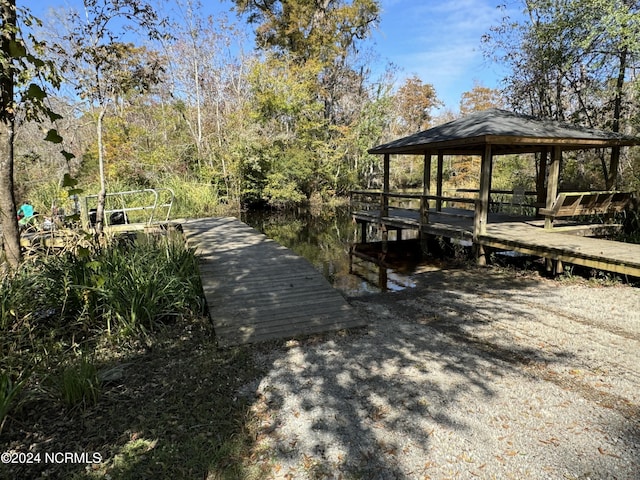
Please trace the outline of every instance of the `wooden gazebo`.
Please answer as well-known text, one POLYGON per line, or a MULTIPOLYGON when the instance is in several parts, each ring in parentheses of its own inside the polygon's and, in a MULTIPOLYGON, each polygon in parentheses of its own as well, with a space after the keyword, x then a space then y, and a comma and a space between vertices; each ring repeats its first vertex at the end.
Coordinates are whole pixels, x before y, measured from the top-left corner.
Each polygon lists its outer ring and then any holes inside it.
MULTIPOLYGON (((630 192, 558 192, 562 152, 572 150, 597 149, 640 145, 640 138, 535 118, 491 108, 373 148, 368 153, 384 155, 383 191, 375 192, 356 191, 355 195, 375 195, 379 200, 378 208, 354 212, 354 217, 359 223, 375 222, 385 232, 389 229, 400 230, 406 228, 418 229, 421 235, 431 234, 472 240, 477 249, 479 262, 483 262, 485 246, 534 254, 555 260, 559 269, 564 261, 640 276, 640 246, 629 246, 639 250, 630 254, 631 263, 625 259, 581 258, 591 254, 576 254, 575 248, 569 252, 563 245, 571 237, 561 234, 568 232, 553 227, 555 219, 600 213, 604 214, 623 209, 631 197, 630 192), (545 218, 535 223, 535 219, 491 217, 490 210, 493 158, 497 155, 517 154, 538 153, 542 156, 536 184, 536 202, 538 218, 545 218), (475 198, 443 196, 443 159, 445 155, 471 155, 481 157, 479 184, 475 198), (400 194, 391 192, 389 178, 391 156, 398 154, 422 155, 424 159, 423 194, 400 194), (420 200, 420 207, 415 213, 390 207, 390 200, 412 197, 420 200), (463 203, 474 204, 461 213, 441 208, 446 201, 450 205, 463 203), (431 192, 431 164, 434 156, 437 160, 436 193, 431 192), (540 232, 553 236, 540 241, 540 232), (517 239, 513 236, 518 231, 522 232, 517 239)), ((591 238, 584 240, 605 241, 591 238)))

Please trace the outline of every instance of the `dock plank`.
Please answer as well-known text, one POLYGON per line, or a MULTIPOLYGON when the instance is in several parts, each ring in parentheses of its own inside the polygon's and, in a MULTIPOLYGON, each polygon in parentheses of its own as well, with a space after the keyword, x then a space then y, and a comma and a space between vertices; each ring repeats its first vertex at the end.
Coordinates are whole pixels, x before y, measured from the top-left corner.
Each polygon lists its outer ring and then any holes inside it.
POLYGON ((356 315, 346 301, 308 261, 235 218, 225 217, 180 221, 189 245, 195 247, 198 256, 204 293, 219 342, 222 346, 229 346, 298 336, 335 330, 365 326, 365 322, 356 315))

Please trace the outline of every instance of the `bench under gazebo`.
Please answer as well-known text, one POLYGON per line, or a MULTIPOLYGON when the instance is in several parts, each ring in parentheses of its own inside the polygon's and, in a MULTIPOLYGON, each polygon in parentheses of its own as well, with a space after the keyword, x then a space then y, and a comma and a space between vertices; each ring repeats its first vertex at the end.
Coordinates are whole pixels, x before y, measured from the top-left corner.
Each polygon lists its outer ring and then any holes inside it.
POLYGON ((563 152, 574 150, 606 149, 640 145, 640 138, 535 118, 492 108, 373 148, 368 153, 383 155, 383 189, 378 191, 357 190, 351 195, 362 208, 352 213, 364 233, 368 224, 375 224, 381 229, 384 243, 388 240, 387 231, 396 230, 400 239, 402 230, 416 230, 422 238, 431 235, 473 242, 479 263, 485 263, 487 248, 518 252, 547 258, 556 272, 561 271, 563 262, 640 277, 640 245, 630 244, 590 237, 608 230, 610 225, 568 221, 595 215, 606 217, 625 209, 633 196, 632 192, 604 191, 559 192, 559 180, 563 152), (494 156, 513 154, 540 154, 541 160, 537 175, 535 192, 503 192, 492 190, 492 173, 494 156), (459 191, 453 195, 443 195, 443 173, 444 157, 451 155, 477 156, 481 158, 478 189, 459 191), (393 155, 419 155, 423 157, 423 193, 390 192, 390 163, 393 155), (492 212, 492 198, 501 193, 511 195, 512 201, 525 193, 535 196, 528 213, 522 211, 517 215, 492 212), (431 189, 431 166, 434 158, 438 162, 434 193, 431 189))

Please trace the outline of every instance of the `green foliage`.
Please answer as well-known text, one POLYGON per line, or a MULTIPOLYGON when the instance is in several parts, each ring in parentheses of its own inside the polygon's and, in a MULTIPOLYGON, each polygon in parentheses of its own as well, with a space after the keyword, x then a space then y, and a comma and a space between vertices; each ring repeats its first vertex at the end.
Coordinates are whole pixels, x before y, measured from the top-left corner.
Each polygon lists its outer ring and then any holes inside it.
POLYGON ((15 406, 16 398, 28 380, 28 375, 19 376, 16 380, 10 373, 4 371, 0 371, 0 433, 1 433, 7 416, 10 410, 15 406))
POLYGON ((79 362, 63 369, 60 376, 58 385, 60 397, 62 401, 67 407, 72 408, 77 406, 88 407, 95 405, 98 401, 101 389, 101 384, 96 366, 85 358, 81 358, 79 362))
POLYGON ((346 52, 359 40, 366 38, 377 22, 380 9, 378 0, 342 0, 326 2, 319 2, 312 0, 287 0, 259 2, 254 0, 234 0, 239 12, 248 14, 249 23, 259 24, 256 30, 256 40, 259 48, 269 48, 281 53, 288 53, 301 60, 316 58, 330 64, 341 56, 346 56, 346 52))
POLYGON ((107 248, 90 250, 80 249, 77 253, 67 252, 59 256, 50 256, 25 263, 15 275, 3 278, 0 299, 2 338, 0 349, 3 364, 9 365, 24 355, 35 355, 46 343, 49 353, 60 352, 86 341, 97 332, 125 336, 156 330, 164 323, 185 315, 198 315, 202 312, 201 287, 195 256, 191 250, 186 249, 179 239, 142 237, 136 241, 115 242, 107 248))
POLYGON ((507 155, 494 158, 492 188, 498 190, 512 190, 519 187, 525 190, 535 190, 535 182, 536 176, 535 165, 530 157, 519 155, 507 155))

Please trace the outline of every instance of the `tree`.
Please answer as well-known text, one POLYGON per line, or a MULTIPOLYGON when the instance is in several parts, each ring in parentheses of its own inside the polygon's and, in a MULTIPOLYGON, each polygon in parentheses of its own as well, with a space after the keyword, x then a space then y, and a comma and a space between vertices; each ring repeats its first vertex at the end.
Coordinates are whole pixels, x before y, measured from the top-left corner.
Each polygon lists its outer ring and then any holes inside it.
MULTIPOLYGON (((21 31, 15 0, 0 0, 0 15, 2 19, 0 30, 0 175, 0 217, 2 228, 2 239, 4 254, 10 267, 15 268, 20 264, 21 257, 14 191, 14 146, 16 119, 20 114, 26 120, 48 117, 51 122, 61 118, 47 106, 45 90, 34 81, 34 76, 54 87, 60 85, 53 63, 41 60, 36 54, 42 51, 43 43, 30 36, 31 46, 36 50, 35 54, 27 49, 27 44, 20 35, 21 31), (16 101, 16 95, 20 95, 20 100, 16 101)), ((24 25, 31 25, 39 22, 25 9, 20 11, 24 25)), ((47 135, 47 140, 59 143, 62 139, 54 129, 50 129, 47 135)))
POLYGON ((18 224, 15 213, 16 207, 14 195, 13 176, 15 112, 14 91, 15 68, 13 64, 17 45, 16 40, 17 22, 15 1, 3 0, 0 4, 3 25, 1 34, 2 50, 2 59, 0 75, 1 100, 0 111, 0 209, 4 253, 10 266, 16 269, 21 259, 18 224))
POLYGON ((333 124, 351 121, 344 109, 343 101, 349 92, 361 90, 365 66, 358 67, 354 64, 358 49, 358 42, 366 39, 379 19, 379 3, 375 0, 234 0, 240 13, 247 13, 249 23, 257 24, 256 33, 256 41, 258 48, 286 58, 299 64, 310 62, 319 66, 317 95, 324 104, 324 116, 333 124))
POLYGON ((97 235, 102 235, 104 218, 104 206, 107 193, 103 137, 103 120, 110 107, 117 104, 122 97, 133 90, 143 92, 159 81, 160 65, 154 57, 146 55, 146 49, 137 49, 134 45, 120 41, 130 29, 142 29, 151 39, 158 39, 161 35, 160 29, 162 25, 153 7, 142 0, 123 0, 116 2, 105 0, 83 0, 85 10, 83 18, 76 10, 69 13, 73 29, 64 37, 65 45, 56 47, 56 51, 68 80, 73 84, 79 97, 85 100, 95 111, 100 181, 95 230, 97 235))
POLYGON ((406 79, 404 84, 399 88, 395 95, 396 111, 399 129, 397 133, 399 135, 411 134, 429 128, 432 119, 431 114, 431 110, 443 104, 437 98, 435 88, 430 84, 425 83, 415 75, 406 79))
POLYGON ((485 110, 491 108, 504 108, 505 102, 501 91, 484 86, 478 82, 474 82, 474 85, 471 91, 465 92, 462 94, 460 102, 460 115, 465 116, 473 112, 485 110))
POLYGON ((173 97, 172 106, 184 121, 195 149, 193 161, 196 176, 212 183, 221 193, 234 201, 238 200, 238 157, 229 153, 235 150, 234 141, 239 140, 235 127, 241 131, 248 131, 242 119, 249 96, 248 76, 254 61, 254 55, 244 53, 242 46, 245 34, 224 16, 204 16, 201 3, 194 0, 178 1, 180 16, 172 27, 172 38, 164 44, 168 62, 167 77, 173 97))
POLYGON ((361 61, 357 43, 366 38, 378 20, 379 2, 372 0, 234 0, 239 12, 248 14, 248 21, 257 25, 256 40, 258 47, 267 53, 263 78, 256 77, 253 92, 262 128, 274 129, 273 141, 263 144, 263 158, 268 158, 269 171, 265 175, 265 192, 270 199, 284 200, 281 194, 292 200, 307 198, 318 192, 342 191, 350 183, 353 161, 346 157, 354 151, 349 143, 360 130, 359 123, 369 102, 368 69, 361 61))
MULTIPOLYGON (((638 2, 631 0, 586 0, 579 2, 560 0, 525 0, 526 21, 514 22, 508 18, 485 36, 485 42, 494 57, 511 66, 512 73, 506 79, 508 98, 515 109, 543 117, 564 120, 570 119, 588 126, 623 131, 632 114, 629 85, 637 81, 636 73, 640 60, 640 14, 638 2)), ((608 165, 603 156, 601 164, 607 188, 612 188, 619 181, 620 149, 613 148, 608 165)))
POLYGON ((286 53, 297 61, 315 60, 325 64, 332 64, 337 57, 343 57, 356 41, 365 39, 369 35, 371 27, 377 23, 379 14, 379 5, 377 0, 234 0, 240 14, 249 14, 248 23, 257 24, 256 41, 260 49, 271 49, 278 53, 286 53))

